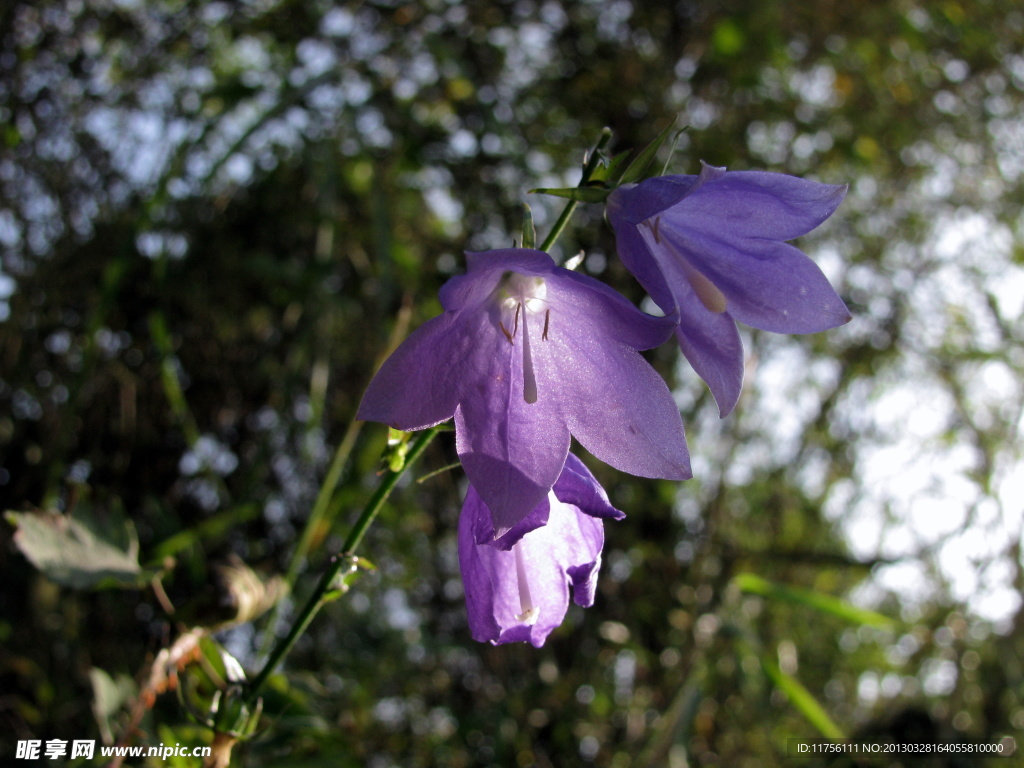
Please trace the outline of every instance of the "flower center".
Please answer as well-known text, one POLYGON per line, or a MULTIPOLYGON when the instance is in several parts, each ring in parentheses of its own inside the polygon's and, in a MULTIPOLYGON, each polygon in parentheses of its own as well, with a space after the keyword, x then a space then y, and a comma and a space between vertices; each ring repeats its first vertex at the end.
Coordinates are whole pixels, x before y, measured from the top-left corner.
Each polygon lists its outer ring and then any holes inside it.
POLYGON ((537 380, 534 368, 530 335, 530 317, 534 315, 538 316, 534 322, 538 322, 540 313, 544 314, 543 329, 541 339, 547 341, 550 321, 550 310, 547 305, 547 289, 545 281, 538 277, 530 277, 507 271, 503 276, 495 291, 495 296, 501 311, 500 328, 509 342, 514 345, 516 335, 522 322, 523 376, 523 394, 525 402, 532 404, 538 400, 537 380))

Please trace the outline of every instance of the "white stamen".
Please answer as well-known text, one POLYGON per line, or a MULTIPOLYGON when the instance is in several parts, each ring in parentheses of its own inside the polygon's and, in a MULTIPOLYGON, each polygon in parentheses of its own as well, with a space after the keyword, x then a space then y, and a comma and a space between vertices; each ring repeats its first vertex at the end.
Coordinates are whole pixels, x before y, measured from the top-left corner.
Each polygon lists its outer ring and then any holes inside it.
POLYGON ((528 584, 525 565, 520 544, 516 543, 513 547, 516 565, 518 588, 522 613, 515 617, 517 621, 523 622, 530 626, 535 624, 539 615, 539 609, 533 603, 528 584))
POLYGON ((525 312, 524 314, 523 321, 523 361, 524 383, 524 399, 526 403, 531 404, 536 402, 538 398, 537 383, 533 365, 528 327, 529 323, 525 312))

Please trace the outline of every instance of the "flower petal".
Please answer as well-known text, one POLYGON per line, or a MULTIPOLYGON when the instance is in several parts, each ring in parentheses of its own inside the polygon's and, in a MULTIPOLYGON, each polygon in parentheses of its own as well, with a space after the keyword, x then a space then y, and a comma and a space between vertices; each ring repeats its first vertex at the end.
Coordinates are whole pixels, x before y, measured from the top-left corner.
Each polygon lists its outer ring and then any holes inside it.
MULTIPOLYGON (((496 537, 503 536, 524 519, 544 498, 557 479, 565 462, 570 442, 569 431, 559 414, 556 399, 543 390, 537 402, 527 403, 524 398, 521 342, 513 346, 502 337, 500 343, 481 342, 494 352, 484 361, 487 368, 465 395, 455 413, 457 451, 468 477, 492 512, 496 537)), ((484 326, 480 334, 498 333, 490 326, 484 326)))
POLYGON ((682 204, 665 211, 670 216, 664 222, 690 231, 727 232, 730 237, 768 239, 780 241, 792 240, 813 230, 834 213, 846 194, 847 186, 824 184, 784 174, 759 171, 734 171, 722 173, 693 189, 682 204))
POLYGON ((554 272, 556 278, 560 278, 549 283, 549 301, 557 310, 557 316, 552 318, 552 322, 564 329, 566 322, 571 326, 585 324, 593 335, 602 337, 610 342, 619 342, 637 350, 644 350, 658 347, 670 337, 676 324, 676 319, 672 314, 672 307, 665 309, 667 317, 655 317, 640 311, 621 294, 594 278, 558 267, 554 272))
POLYGON ((737 404, 741 394, 744 375, 744 352, 736 323, 728 313, 710 313, 699 301, 687 306, 687 315, 676 330, 676 336, 681 350, 694 370, 708 386, 719 408, 721 418, 728 416, 737 404))
MULTIPOLYGON (((724 231, 679 231, 666 220, 659 231, 662 244, 689 263, 710 281, 726 298, 727 310, 736 320, 759 329, 782 333, 812 333, 842 325, 851 319, 850 313, 818 266, 799 249, 786 243, 754 238, 742 239, 724 231)), ((654 235, 646 228, 641 229, 645 239, 654 235)))
POLYGON ((610 222, 616 232, 629 227, 621 225, 637 225, 649 218, 665 210, 687 196, 698 182, 699 177, 694 175, 669 175, 645 180, 639 184, 624 185, 611 192, 607 202, 607 209, 610 222))
POLYGON ((460 396, 461 382, 473 377, 472 367, 477 358, 472 352, 476 341, 467 317, 458 312, 447 312, 428 321, 409 336, 382 365, 365 392, 357 412, 357 419, 382 422, 406 431, 426 428, 445 421, 453 416, 460 396))
POLYGON ((548 524, 526 534, 516 545, 517 551, 505 551, 476 541, 475 530, 492 515, 478 494, 470 488, 459 521, 459 558, 465 591, 470 629, 475 640, 497 644, 526 640, 538 648, 565 617, 571 583, 577 604, 587 606, 593 603, 604 538, 602 522, 582 513, 574 506, 558 502, 552 494, 550 498, 551 515, 548 524), (531 624, 521 619, 523 604, 520 588, 520 567, 529 592, 532 607, 536 609, 536 621, 531 624))
POLYGON ((486 515, 487 525, 481 523, 476 529, 476 540, 478 544, 491 546, 503 550, 510 550, 526 533, 546 525, 549 519, 550 509, 549 493, 529 514, 502 536, 495 537, 493 516, 486 515))
POLYGON ((571 432, 594 456, 620 470, 644 477, 687 480, 691 475, 683 427, 679 411, 664 381, 638 352, 628 346, 613 342, 593 332, 586 316, 573 325, 551 329, 547 341, 535 346, 539 380, 544 382, 543 387, 554 395, 561 415, 571 432))
POLYGON ((573 505, 592 517, 612 519, 624 519, 626 514, 612 506, 605 490, 580 459, 570 452, 567 456, 564 468, 553 488, 554 493, 561 502, 573 505))
POLYGON ((676 299, 662 267, 652 254, 638 228, 633 225, 626 225, 616 229, 616 245, 619 256, 624 265, 666 315, 678 321, 678 308, 676 299))
POLYGON ((744 369, 744 352, 736 324, 729 312, 713 312, 706 307, 694 290, 679 259, 667 258, 661 262, 663 274, 670 285, 679 314, 680 321, 676 331, 676 337, 682 352, 698 375, 707 383, 719 407, 721 417, 725 417, 733 410, 741 394, 744 369))
POLYGON ((497 285, 503 273, 511 271, 526 275, 541 275, 550 274, 555 267, 554 261, 546 252, 529 249, 515 248, 480 252, 467 252, 467 273, 452 278, 442 286, 439 296, 443 307, 447 309, 478 307, 480 303, 487 299, 497 285))

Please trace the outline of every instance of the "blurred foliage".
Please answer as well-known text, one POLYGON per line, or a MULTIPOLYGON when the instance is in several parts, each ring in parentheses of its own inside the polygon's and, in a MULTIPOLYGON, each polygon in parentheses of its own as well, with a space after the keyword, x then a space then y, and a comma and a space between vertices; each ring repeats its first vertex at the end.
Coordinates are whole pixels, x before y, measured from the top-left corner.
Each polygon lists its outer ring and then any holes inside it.
MULTIPOLYGON (((8 525, 0 536, 5 588, 0 596, 0 749, 19 739, 115 738, 130 743, 209 744, 211 732, 187 721, 175 696, 133 694, 194 628, 224 626, 223 566, 243 560, 278 588, 285 573, 300 601, 374 488, 388 430, 348 427, 374 366, 405 332, 439 311, 435 290, 463 265, 462 251, 510 245, 520 235, 527 190, 575 184, 585 148, 609 125, 618 150, 643 147, 672 121, 688 126, 669 168, 694 174, 699 162, 785 172, 852 187, 837 217, 801 243, 834 280, 856 316, 844 329, 801 339, 749 333, 747 386, 737 413, 721 422, 704 388, 667 345, 650 358, 676 385, 694 457, 695 479, 681 485, 638 480, 592 464, 627 519, 611 526, 596 606, 576 609, 543 649, 477 646, 467 632, 453 535, 464 482, 457 469, 402 484, 371 531, 362 551, 378 566, 319 616, 266 692, 262 728, 234 750, 238 764, 313 766, 783 766, 786 740, 834 728, 847 735, 989 742, 1024 728, 1024 614, 1019 610, 1024 388, 1024 127, 1024 11, 998 0, 886 3, 576 0, 457 3, 120 0, 11 0, 0 7, 0 510, 71 512, 86 486, 91 530, 119 537, 129 516, 138 537, 138 568, 165 574, 140 590, 78 591, 46 578, 24 558, 8 525), (858 609, 894 619, 879 627, 858 609)), ((644 296, 618 263, 598 206, 581 205, 556 254, 587 253, 582 267, 641 302, 644 296)), ((219 642, 251 672, 296 607, 286 599, 275 614, 217 631, 219 642)), ((454 462, 454 441, 444 435, 414 472, 425 476, 454 462)), ((528 197, 542 239, 560 207, 554 198, 528 197)))

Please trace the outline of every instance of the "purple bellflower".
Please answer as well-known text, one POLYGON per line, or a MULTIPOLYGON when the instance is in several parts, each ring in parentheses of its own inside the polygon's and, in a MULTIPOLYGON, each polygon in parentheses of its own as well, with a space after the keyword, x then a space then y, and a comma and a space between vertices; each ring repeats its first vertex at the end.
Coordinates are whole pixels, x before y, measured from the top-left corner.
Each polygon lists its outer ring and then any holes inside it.
POLYGON ((689 479, 689 460, 680 413, 665 383, 637 351, 661 345, 672 334, 672 320, 643 314, 619 294, 595 279, 556 266, 548 254, 530 249, 508 249, 468 255, 468 272, 447 282, 439 295, 445 312, 421 326, 387 359, 367 389, 358 411, 359 419, 380 421, 407 432, 435 425, 455 416, 457 451, 469 480, 491 512, 496 536, 505 535, 545 499, 563 469, 572 435, 597 458, 622 471, 648 478, 689 479))
POLYGON ((712 391, 723 417, 733 409, 741 394, 744 359, 736 321, 759 329, 782 333, 813 333, 848 323, 851 314, 816 264, 800 250, 785 242, 812 231, 834 212, 845 195, 846 187, 822 184, 779 173, 751 171, 728 172, 702 163, 701 175, 663 176, 615 189, 608 199, 608 216, 615 232, 619 257, 667 315, 678 318, 676 337, 683 353, 712 391))
POLYGON ((586 608, 593 604, 604 541, 603 519, 621 519, 626 515, 613 507, 601 486, 578 458, 569 453, 560 476, 545 499, 508 533, 496 539, 491 512, 473 487, 469 488, 459 521, 458 547, 471 633, 477 641, 501 644, 526 640, 538 648, 565 617, 568 607, 570 585, 574 602, 586 608))

